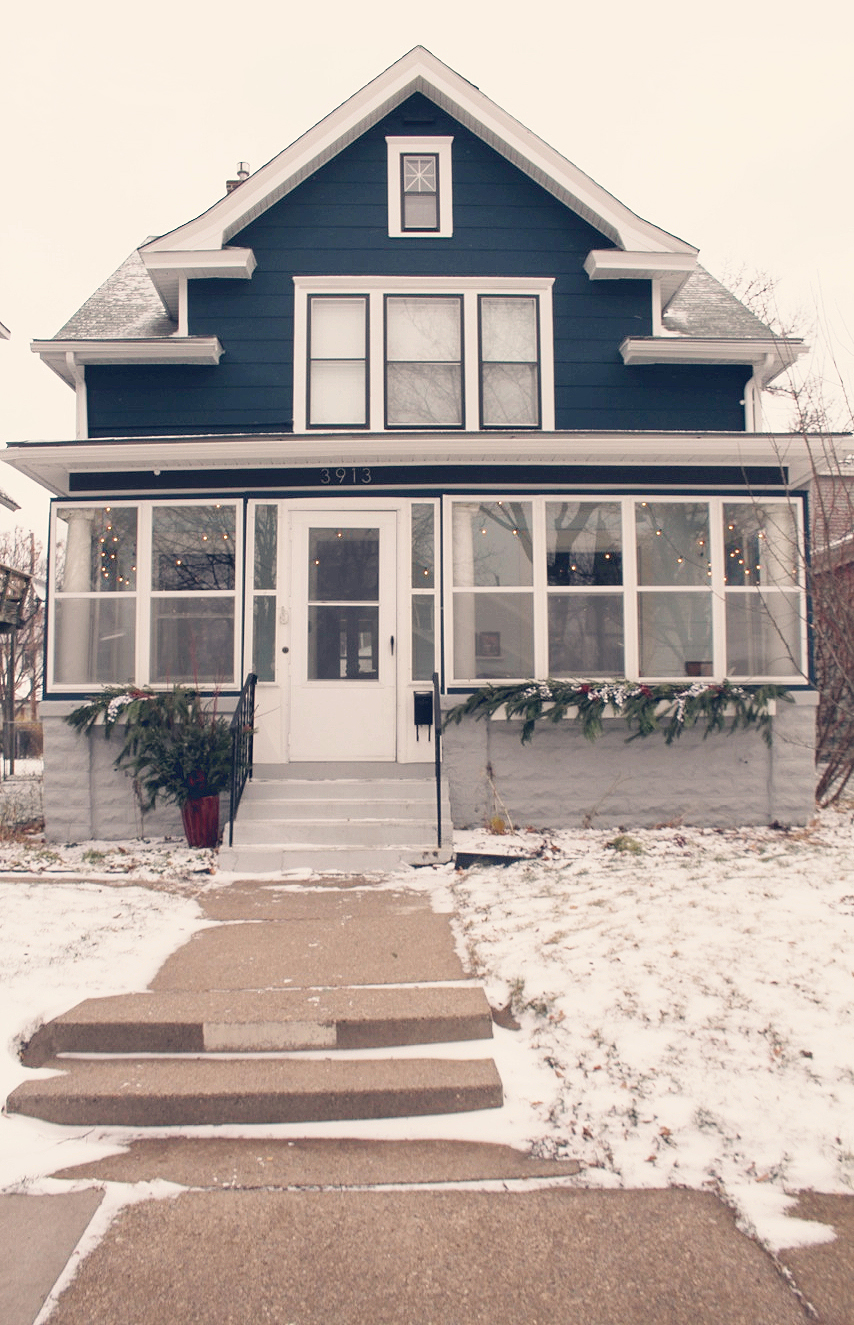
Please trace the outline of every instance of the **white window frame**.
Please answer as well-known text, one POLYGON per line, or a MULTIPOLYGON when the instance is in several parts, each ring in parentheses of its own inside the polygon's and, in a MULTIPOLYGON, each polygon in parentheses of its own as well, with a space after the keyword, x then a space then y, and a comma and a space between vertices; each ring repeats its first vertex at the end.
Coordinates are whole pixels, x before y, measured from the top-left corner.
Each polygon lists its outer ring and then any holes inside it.
POLYGON ((452 137, 419 137, 386 137, 388 182, 388 233, 390 237, 413 239, 450 238, 453 233, 452 166, 452 137), (407 155, 436 155, 438 171, 439 223, 437 230, 406 230, 402 226, 401 185, 401 158, 407 155))
MULTIPOLYGON (((135 600, 135 676, 129 680, 136 685, 151 685, 154 690, 171 689, 171 682, 151 682, 151 609, 154 599, 193 598, 197 591, 164 591, 152 589, 152 524, 154 507, 198 507, 216 505, 233 508, 235 516, 235 582, 233 590, 210 590, 198 595, 206 600, 213 598, 231 598, 234 603, 234 633, 232 675, 217 682, 202 682, 201 689, 213 689, 220 685, 226 689, 239 687, 242 640, 243 596, 243 503, 233 498, 218 500, 214 494, 201 499, 132 497, 118 501, 109 498, 80 501, 60 500, 52 503, 50 541, 51 551, 47 665, 47 692, 79 694, 99 688, 102 683, 59 683, 55 681, 56 602, 72 598, 96 599, 100 597, 95 591, 58 593, 55 588, 55 571, 57 547, 57 510, 72 507, 82 509, 135 508, 137 512, 137 564, 135 589, 112 597, 135 600)), ((121 684, 130 678, 118 678, 102 684, 121 684)))
MULTIPOLYGON (((552 277, 525 278, 344 276, 309 277, 295 276, 293 432, 400 432, 386 427, 384 389, 385 372, 384 295, 457 295, 463 299, 463 389, 464 423, 460 431, 480 431, 479 296, 537 296, 539 311, 539 334, 540 426, 536 429, 519 426, 519 432, 547 432, 555 430, 552 277), (308 297, 321 294, 367 295, 369 324, 368 343, 368 421, 364 428, 307 425, 308 342, 308 297)), ((481 431, 514 431, 512 426, 506 429, 487 428, 481 431)), ((432 431, 427 425, 419 431, 432 431)))
MULTIPOLYGON (((477 689, 489 683, 485 678, 456 676, 454 670, 454 593, 500 592, 484 586, 454 586, 453 545, 453 507, 455 503, 530 503, 532 519, 533 575, 532 586, 507 586, 499 591, 533 595, 533 629, 534 677, 545 678, 549 675, 548 644, 548 594, 545 535, 545 504, 562 500, 622 504, 623 554, 623 587, 585 588, 583 593, 622 593, 624 606, 624 654, 626 679, 654 685, 663 682, 691 684, 694 679, 710 685, 726 679, 726 600, 728 594, 753 594, 763 601, 776 595, 798 593, 800 605, 800 642, 802 671, 783 675, 760 674, 730 677, 734 684, 808 685, 807 616, 803 568, 804 516, 802 499, 764 495, 753 498, 731 493, 717 496, 638 492, 620 494, 586 491, 565 493, 557 491, 541 495, 497 492, 447 495, 443 499, 444 511, 443 526, 445 673, 450 687, 477 689), (643 591, 706 593, 704 586, 642 586, 638 585, 634 506, 643 502, 659 505, 704 503, 709 507, 711 576, 710 581, 713 652, 713 674, 699 679, 682 675, 640 676, 638 598, 643 591), (779 504, 795 511, 799 551, 797 582, 789 586, 734 587, 725 585, 723 506, 753 501, 760 506, 779 504)), ((493 678, 494 684, 510 684, 530 677, 493 678)))

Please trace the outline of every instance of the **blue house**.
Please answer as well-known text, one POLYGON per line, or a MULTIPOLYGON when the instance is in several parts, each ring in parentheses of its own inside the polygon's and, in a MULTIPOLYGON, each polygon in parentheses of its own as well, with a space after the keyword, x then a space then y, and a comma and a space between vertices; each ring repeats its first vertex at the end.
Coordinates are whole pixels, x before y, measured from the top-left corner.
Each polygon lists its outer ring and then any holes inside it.
POLYGON ((448 730, 444 754, 450 813, 457 827, 482 822, 498 802, 520 824, 803 821, 812 811, 813 692, 808 681, 801 476, 783 440, 763 432, 762 390, 806 350, 800 341, 780 340, 699 264, 697 248, 640 218, 426 50, 417 47, 197 218, 137 249, 55 336, 32 347, 77 393, 77 439, 12 445, 5 458, 53 493, 44 725, 48 835, 123 837, 134 824, 131 793, 117 787, 109 743, 77 737, 61 718, 102 683, 199 684, 232 705, 248 673, 258 674, 255 757, 258 771, 288 777, 386 774, 404 781, 430 769, 434 751, 422 695, 437 672, 446 709, 479 687, 550 677, 702 685, 723 681, 790 686, 798 702, 778 706, 770 749, 752 733, 704 742, 696 731, 669 748, 658 738, 628 744, 617 721, 591 746, 569 721, 520 746, 518 723, 468 721, 448 730))

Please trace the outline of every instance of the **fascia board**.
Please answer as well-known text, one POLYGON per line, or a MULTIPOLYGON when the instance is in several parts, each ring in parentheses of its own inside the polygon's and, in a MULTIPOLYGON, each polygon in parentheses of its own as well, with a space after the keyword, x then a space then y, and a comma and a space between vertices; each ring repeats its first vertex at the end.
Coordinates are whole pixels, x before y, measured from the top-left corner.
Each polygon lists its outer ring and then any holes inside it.
POLYGON ((631 252, 615 249, 605 250, 591 250, 584 262, 584 269, 591 280, 639 279, 654 279, 669 275, 686 277, 697 268, 697 252, 669 253, 631 252))
POLYGON ((612 195, 424 48, 416 47, 202 215, 142 248, 142 254, 164 250, 218 248, 387 114, 413 92, 422 91, 520 169, 622 248, 639 251, 696 253, 697 249, 635 215, 612 195))
MULTIPOLYGON (((519 465, 521 483, 526 465, 613 466, 616 486, 631 486, 631 470, 663 464, 702 468, 759 466, 787 469, 791 483, 804 481, 810 474, 809 439, 799 434, 697 433, 662 432, 572 433, 443 434, 434 432, 421 434, 239 435, 11 443, 2 453, 3 461, 58 496, 68 496, 71 473, 146 472, 177 470, 234 470, 236 489, 245 486, 240 474, 247 469, 321 468, 325 465, 483 465, 486 483, 490 464, 519 465)), ((821 438, 823 446, 851 450, 851 437, 821 438)))
POLYGON ((620 353, 626 365, 662 364, 751 365, 758 371, 764 386, 810 351, 802 340, 789 339, 735 338, 727 339, 668 337, 669 338, 627 337, 620 346, 620 353))
POLYGON ((133 364, 156 365, 180 364, 193 365, 217 365, 224 349, 216 336, 210 337, 185 337, 94 341, 67 340, 33 341, 30 348, 69 385, 75 385, 66 355, 72 355, 74 363, 84 366, 90 364, 133 364))

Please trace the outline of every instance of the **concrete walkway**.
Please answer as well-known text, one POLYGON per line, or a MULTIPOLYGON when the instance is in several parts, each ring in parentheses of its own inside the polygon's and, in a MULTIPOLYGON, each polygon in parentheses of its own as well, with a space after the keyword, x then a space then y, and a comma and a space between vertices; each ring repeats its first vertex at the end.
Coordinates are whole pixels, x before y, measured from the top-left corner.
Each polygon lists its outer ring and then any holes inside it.
MULTIPOLYGON (((854 1323, 854 1198, 804 1195, 796 1214, 833 1224, 836 1242, 782 1255, 778 1263, 736 1228, 731 1213, 712 1194, 681 1190, 627 1192, 586 1190, 568 1184, 584 1179, 577 1163, 535 1160, 505 1147, 441 1141, 269 1140, 170 1136, 138 1140, 124 1153, 58 1172, 54 1177, 99 1185, 60 1196, 0 1196, 0 1320, 2 1325, 31 1325, 65 1265, 77 1271, 61 1281, 50 1325, 790 1325, 854 1323), (116 1215, 104 1236, 84 1258, 72 1255, 99 1206, 105 1184, 129 1203, 116 1215), (174 1196, 140 1199, 139 1184, 156 1180, 172 1183, 174 1196)), ((435 916, 414 899, 410 910, 399 896, 380 890, 359 892, 355 909, 339 886, 303 893, 237 884, 202 903, 221 927, 200 932, 167 962, 151 986, 159 998, 169 991, 204 1003, 207 992, 221 1021, 223 990, 314 980, 342 990, 356 977, 392 987, 402 979, 456 981, 462 976, 446 917, 435 916), (390 897, 397 897, 394 926, 377 931, 390 897)))

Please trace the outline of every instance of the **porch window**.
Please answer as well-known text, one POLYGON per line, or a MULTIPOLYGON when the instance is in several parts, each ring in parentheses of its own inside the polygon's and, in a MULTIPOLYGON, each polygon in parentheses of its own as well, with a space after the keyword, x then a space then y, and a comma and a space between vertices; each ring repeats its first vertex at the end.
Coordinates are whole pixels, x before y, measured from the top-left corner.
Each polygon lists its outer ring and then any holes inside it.
POLYGON ((412 663, 411 679, 417 681, 429 680, 436 666, 435 651, 435 509, 432 503, 416 503, 411 506, 411 618, 412 639, 411 643, 412 663))
POLYGON ((135 669, 137 558, 137 509, 133 507, 85 507, 72 505, 56 509, 53 543, 54 581, 53 621, 54 643, 54 678, 58 684, 83 687, 133 679, 135 669))
POLYGON ((800 501, 781 497, 739 502, 723 499, 546 497, 501 501, 452 499, 445 542, 453 602, 449 670, 453 685, 543 677, 590 679, 622 676, 652 682, 696 679, 805 682, 806 628, 802 570, 802 525, 800 501))
POLYGON ((274 504, 256 505, 254 518, 253 594, 252 599, 253 669, 261 682, 275 681, 275 659, 278 507, 274 504))
POLYGON ((58 504, 53 513, 49 634, 49 686, 78 691, 105 684, 235 683, 235 605, 238 577, 237 509, 234 503, 176 503, 172 505, 147 503, 110 505, 58 504))

